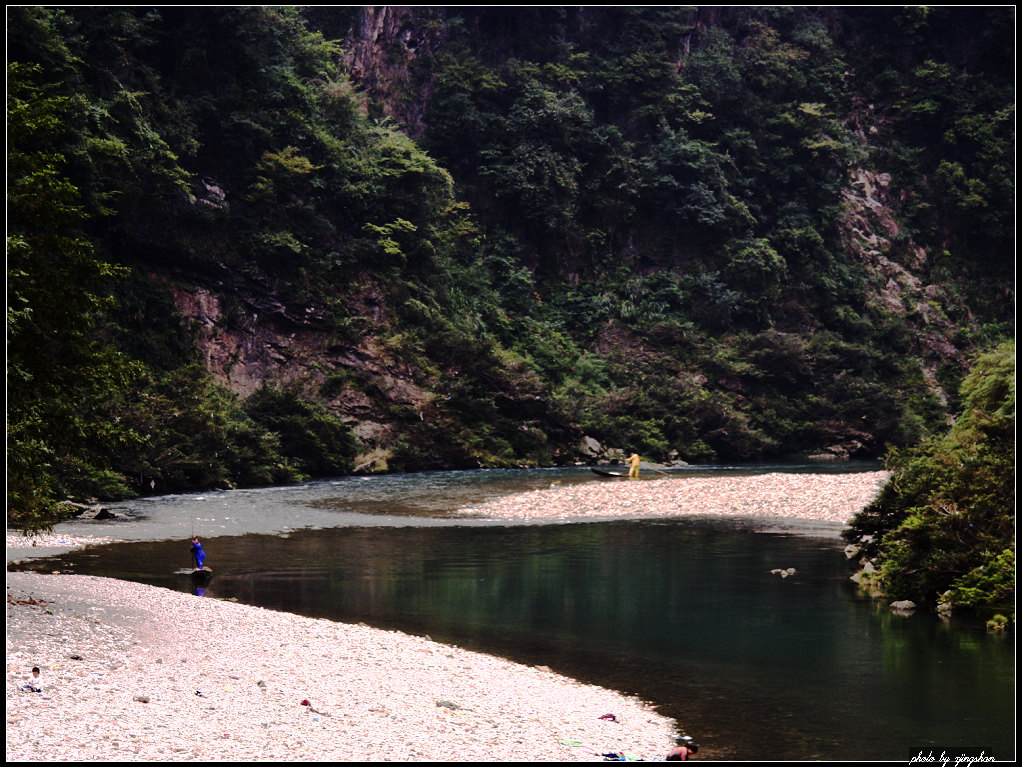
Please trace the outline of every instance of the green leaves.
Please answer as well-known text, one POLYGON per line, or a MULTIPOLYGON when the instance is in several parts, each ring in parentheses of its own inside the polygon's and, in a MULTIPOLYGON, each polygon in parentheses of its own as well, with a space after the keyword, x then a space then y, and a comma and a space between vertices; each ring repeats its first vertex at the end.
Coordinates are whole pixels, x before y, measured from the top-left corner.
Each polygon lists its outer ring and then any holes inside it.
POLYGON ((417 231, 415 225, 403 219, 399 218, 389 224, 381 225, 366 223, 364 227, 365 232, 374 238, 379 247, 379 254, 382 258, 382 262, 399 266, 407 265, 407 257, 402 248, 400 240, 406 239, 417 231))
POLYGON ((766 307, 777 301, 788 278, 787 265, 783 257, 763 238, 741 240, 729 245, 726 264, 722 273, 728 285, 739 290, 744 298, 741 312, 755 318, 759 323, 769 324, 769 314, 766 307))
POLYGON ((99 341, 95 334, 109 300, 105 290, 125 272, 99 259, 84 231, 86 219, 76 186, 69 180, 66 158, 56 149, 74 144, 78 138, 65 120, 69 99, 51 96, 56 87, 45 84, 39 67, 11 65, 8 70, 9 178, 7 259, 8 375, 8 453, 12 469, 8 478, 8 513, 12 524, 36 527, 51 521, 60 492, 75 480, 76 466, 92 467, 94 457, 128 436, 119 426, 106 420, 111 393, 130 383, 138 369, 99 341))
POLYGON ((263 385, 244 402, 244 411, 255 422, 274 434, 279 442, 279 451, 301 471, 313 476, 337 476, 350 473, 356 450, 356 441, 349 429, 324 407, 304 399, 298 392, 271 388, 263 385))
POLYGON ((543 238, 562 239, 565 231, 576 227, 585 158, 592 144, 592 117, 582 100, 574 93, 561 94, 545 88, 533 80, 527 78, 520 86, 521 90, 502 130, 490 138, 491 145, 480 152, 479 176, 491 182, 495 198, 509 207, 502 218, 509 221, 521 216, 543 238))
POLYGON ((250 194, 250 199, 281 208, 304 205, 304 199, 315 187, 314 173, 322 168, 301 155, 297 147, 289 146, 279 152, 265 151, 257 168, 260 174, 253 185, 250 194))
POLYGON ((1014 342, 1010 341, 981 356, 962 385, 964 411, 947 434, 891 458, 893 477, 878 499, 853 520, 851 531, 845 535, 852 540, 867 540, 866 553, 878 563, 885 588, 892 595, 962 606, 1012 604, 1014 595, 1013 581, 1006 578, 1007 568, 1014 563, 1014 432, 1015 410, 1014 373, 1014 342))

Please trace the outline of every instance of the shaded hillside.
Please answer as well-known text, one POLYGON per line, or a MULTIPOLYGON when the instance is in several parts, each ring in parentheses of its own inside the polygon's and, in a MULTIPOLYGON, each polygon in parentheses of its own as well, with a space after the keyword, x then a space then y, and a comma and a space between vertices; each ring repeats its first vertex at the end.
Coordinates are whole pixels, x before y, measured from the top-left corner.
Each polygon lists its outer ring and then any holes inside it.
POLYGON ((658 460, 735 460, 794 454, 870 457, 943 428, 957 410, 956 391, 974 350, 1013 334, 1013 22, 1010 9, 614 8, 74 7, 8 9, 8 149, 9 509, 15 517, 44 519, 57 499, 277 482, 344 472, 562 463, 606 458, 618 447, 658 460))
POLYGON ((596 436, 662 454, 672 446, 693 460, 825 449, 837 455, 877 455, 884 444, 912 442, 949 414, 966 353, 1010 330, 1013 301, 1011 129, 1013 76, 1008 59, 989 54, 1010 48, 1011 14, 1001 11, 899 9, 681 8, 367 9, 362 11, 346 46, 353 74, 372 96, 369 109, 400 121, 452 174, 486 237, 481 257, 514 325, 500 340, 542 365, 539 346, 522 340, 538 322, 600 358, 609 384, 583 398, 590 411, 572 416, 596 436))

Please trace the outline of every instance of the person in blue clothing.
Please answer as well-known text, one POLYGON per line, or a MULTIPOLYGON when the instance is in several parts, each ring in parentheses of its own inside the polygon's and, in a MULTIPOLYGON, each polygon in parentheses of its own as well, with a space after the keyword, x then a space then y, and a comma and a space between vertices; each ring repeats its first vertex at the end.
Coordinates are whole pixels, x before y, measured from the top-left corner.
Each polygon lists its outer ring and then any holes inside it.
POLYGON ((195 570, 201 570, 204 568, 204 563, 206 558, 206 554, 198 537, 194 537, 192 543, 191 550, 195 564, 195 570))

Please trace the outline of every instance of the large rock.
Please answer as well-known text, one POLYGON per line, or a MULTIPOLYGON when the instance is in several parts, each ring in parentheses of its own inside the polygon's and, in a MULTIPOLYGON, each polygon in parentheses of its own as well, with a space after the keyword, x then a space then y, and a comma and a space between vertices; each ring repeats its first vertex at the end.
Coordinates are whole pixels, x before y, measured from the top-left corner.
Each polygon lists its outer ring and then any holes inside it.
POLYGON ((101 505, 95 504, 87 504, 66 500, 59 503, 59 506, 62 511, 70 513, 70 515, 78 519, 90 519, 99 520, 116 519, 117 516, 101 505))

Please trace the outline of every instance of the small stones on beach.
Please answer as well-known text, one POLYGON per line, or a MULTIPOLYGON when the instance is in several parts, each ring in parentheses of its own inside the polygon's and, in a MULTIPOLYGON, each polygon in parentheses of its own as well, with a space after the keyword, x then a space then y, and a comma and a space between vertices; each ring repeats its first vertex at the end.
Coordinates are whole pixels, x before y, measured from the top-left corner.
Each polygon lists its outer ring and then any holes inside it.
POLYGON ((500 498, 458 510, 463 515, 495 519, 539 519, 564 521, 623 518, 657 518, 693 515, 705 516, 803 519, 845 524, 875 498, 889 474, 884 471, 826 474, 774 472, 756 476, 752 482, 748 476, 689 476, 631 482, 606 483, 601 481, 541 489, 500 498))
POLYGON ((8 573, 8 761, 392 761, 409 756, 426 761, 548 761, 592 761, 594 753, 622 750, 651 759, 669 750, 674 737, 674 721, 644 708, 643 701, 542 670, 398 632, 338 623, 215 600, 198 600, 188 594, 105 578, 8 573), (35 664, 47 671, 47 695, 14 695, 20 671, 35 664), (178 627, 183 614, 203 628, 201 647, 178 627), (68 638, 80 646, 72 651, 88 660, 68 662, 68 638), (49 615, 31 603, 42 599, 59 607, 49 615), (611 725, 597 717, 613 710, 618 721, 611 725), (584 748, 564 746, 559 739, 577 740, 584 748))
POLYGON ((36 534, 27 536, 8 530, 6 538, 7 550, 38 547, 47 548, 77 548, 90 545, 97 545, 113 541, 111 537, 75 537, 59 534, 36 534))

